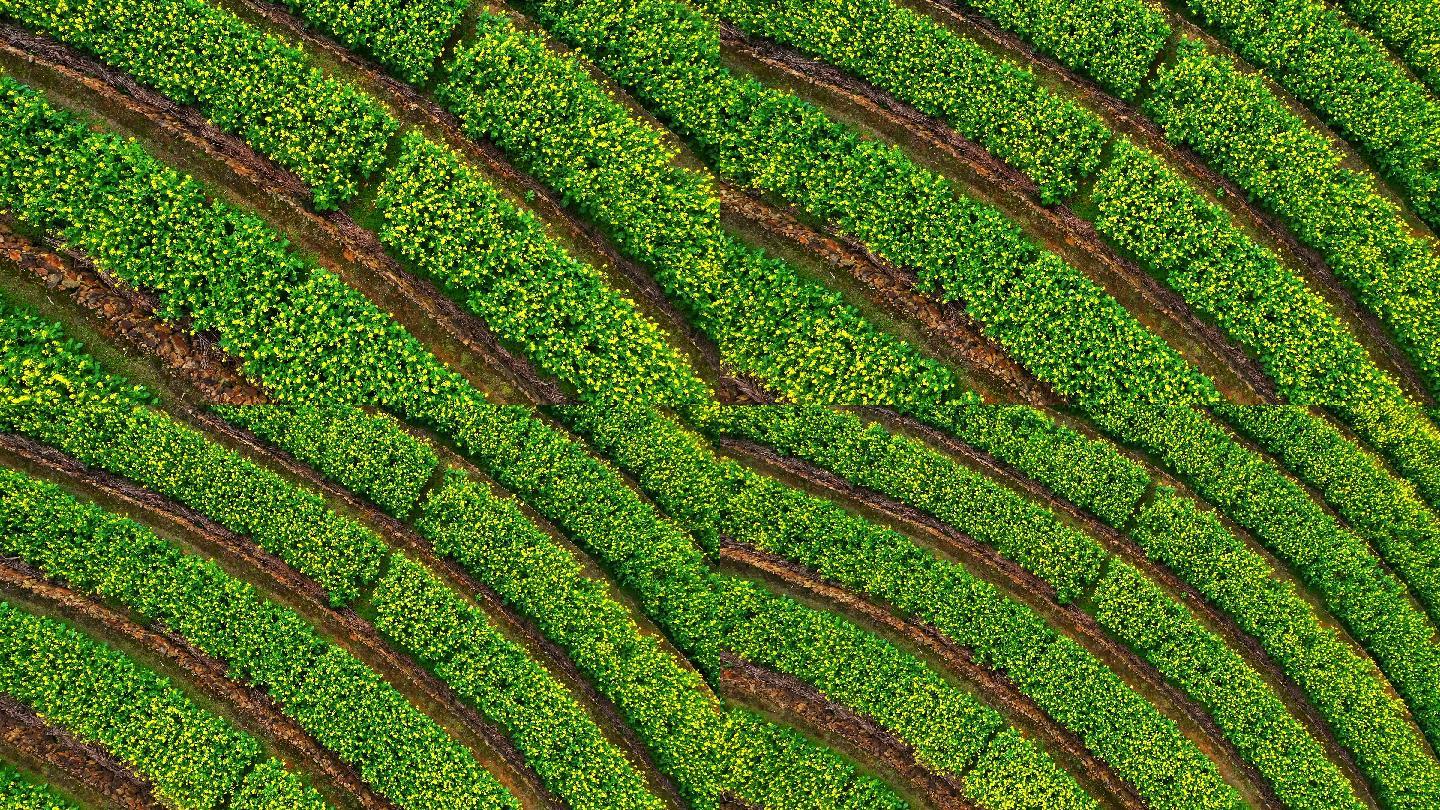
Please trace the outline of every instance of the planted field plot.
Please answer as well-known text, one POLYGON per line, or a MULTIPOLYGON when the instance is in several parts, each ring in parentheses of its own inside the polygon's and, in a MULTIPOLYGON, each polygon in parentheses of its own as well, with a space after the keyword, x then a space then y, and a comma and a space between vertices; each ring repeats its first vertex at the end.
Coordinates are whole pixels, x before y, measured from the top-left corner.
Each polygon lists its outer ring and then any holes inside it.
POLYGON ((1241 4, 1201 0, 0 0, 0 808, 776 808, 1433 810, 1440 806, 1440 277, 1440 10, 1407 0, 1241 4))

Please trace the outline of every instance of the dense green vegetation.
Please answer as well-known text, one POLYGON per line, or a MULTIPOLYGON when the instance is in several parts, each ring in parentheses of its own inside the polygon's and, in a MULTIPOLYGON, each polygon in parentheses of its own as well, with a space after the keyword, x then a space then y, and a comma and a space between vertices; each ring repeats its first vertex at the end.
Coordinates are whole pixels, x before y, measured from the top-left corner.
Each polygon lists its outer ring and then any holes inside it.
POLYGON ((386 141, 398 124, 377 104, 355 89, 323 77, 297 49, 246 24, 233 15, 198 0, 95 0, 58 4, 42 0, 4 0, 0 12, 97 55, 178 102, 196 105, 221 129, 238 134, 281 165, 294 171, 313 191, 317 208, 333 208, 359 191, 359 183, 382 166, 386 141))
MULTIPOLYGON (((947 179, 918 165, 897 148, 866 138, 795 96, 732 73, 720 59, 718 33, 703 17, 674 0, 647 0, 637 3, 546 0, 526 5, 555 37, 581 50, 681 135, 691 139, 717 174, 788 201, 851 236, 896 265, 915 270, 923 286, 945 300, 963 300, 966 311, 1029 370, 1064 395, 1097 405, 1108 401, 1205 402, 1217 396, 1209 382, 1083 273, 1034 243, 997 209, 965 197, 947 179)), ((456 61, 477 61, 479 56, 462 50, 456 61)), ((1029 153, 1023 144, 1014 153, 1029 153)))
POLYGON ((12 810, 78 810, 74 804, 46 785, 31 780, 7 763, 0 761, 0 806, 12 810))
POLYGON ((201 707, 162 677, 114 649, 65 624, 0 602, 0 690, 37 713, 44 721, 98 745, 152 784, 157 798, 169 805, 193 808, 273 808, 268 799, 282 797, 289 807, 317 810, 326 806, 321 797, 272 759, 267 759, 259 741, 201 707))
POLYGON ((837 506, 731 464, 720 463, 700 439, 654 411, 608 412, 596 409, 567 409, 562 416, 631 475, 675 520, 712 544, 724 536, 802 563, 826 578, 896 607, 906 615, 936 627, 957 644, 971 650, 980 664, 1003 672, 1051 716, 1078 735, 1148 800, 1168 806, 1229 807, 1240 802, 1207 760, 1162 716, 1080 645, 1049 628, 1037 614, 969 573, 964 567, 923 548, 894 531, 857 519, 837 506))

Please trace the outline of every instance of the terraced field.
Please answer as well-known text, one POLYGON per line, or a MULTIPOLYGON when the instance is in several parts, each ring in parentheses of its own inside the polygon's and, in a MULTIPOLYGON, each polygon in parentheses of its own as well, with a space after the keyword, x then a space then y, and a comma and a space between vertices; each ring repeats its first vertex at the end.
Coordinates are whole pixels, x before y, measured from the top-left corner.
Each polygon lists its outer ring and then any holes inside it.
POLYGON ((214 808, 221 810, 824 808, 1435 810, 1440 804, 1440 8, 1417 0, 360 0, 0 0, 0 808, 214 808))

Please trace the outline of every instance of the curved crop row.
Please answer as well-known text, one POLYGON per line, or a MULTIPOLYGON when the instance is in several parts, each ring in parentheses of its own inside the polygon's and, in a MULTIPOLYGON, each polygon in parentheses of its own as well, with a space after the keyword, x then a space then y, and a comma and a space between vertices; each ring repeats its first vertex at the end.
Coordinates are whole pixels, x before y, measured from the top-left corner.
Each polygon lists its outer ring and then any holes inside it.
POLYGON ((289 807, 319 810, 327 806, 321 797, 272 758, 266 758, 259 742, 196 704, 168 681, 119 652, 65 624, 0 602, 0 690, 31 709, 48 723, 63 728, 82 740, 98 744, 153 785, 157 799, 172 807, 248 810, 277 806, 272 799, 289 807))
MULTIPOLYGON (((131 590, 101 591, 168 625, 211 655, 231 663, 232 672, 272 693, 324 745, 358 765, 363 777, 401 804, 424 807, 458 799, 460 786, 486 781, 466 754, 358 661, 317 637, 298 617, 275 606, 211 564, 158 550, 163 544, 138 527, 111 520, 109 543, 127 552, 113 564, 191 584, 189 602, 162 588, 156 602, 143 602, 144 581, 131 590), (248 641, 232 641, 201 620, 204 615, 235 632, 258 634, 248 641), (390 740, 368 740, 370 727, 388 727, 390 740), (324 713, 337 708, 347 724, 338 726, 324 713), (206 590, 241 600, 226 607, 206 590), (257 648, 273 647, 260 663, 252 666, 257 648)), ((380 549, 384 558, 360 585, 370 593, 360 602, 378 614, 377 626, 397 647, 423 662, 507 734, 544 782, 571 807, 657 807, 640 777, 558 682, 491 626, 484 614, 444 587, 420 565, 385 548, 375 534, 325 508, 320 498, 272 476, 275 489, 293 498, 307 495, 321 505, 317 510, 285 513, 283 505, 265 506, 262 512, 302 533, 319 536, 327 525, 342 524, 380 549)), ((78 454, 82 460, 168 494, 238 531, 211 503, 198 503, 134 466, 128 448, 140 447, 177 478, 214 482, 215 497, 255 509, 245 498, 245 473, 259 468, 159 414, 125 404, 98 403, 44 380, 57 378, 102 387, 112 383, 84 356, 41 358, 10 342, 5 360, 33 371, 26 383, 4 387, 25 404, 0 409, 0 424, 78 454), (167 452, 181 435, 210 452, 167 452)), ((32 553, 24 556, 48 572, 72 582, 116 586, 122 574, 82 578, 76 571, 35 561, 32 553)), ((64 535, 54 538, 42 534, 41 548, 64 546, 64 535)), ((57 507, 45 527, 64 525, 64 510, 57 507)), ((20 324, 44 332, 45 323, 21 318, 20 324)), ((487 806, 500 799, 471 797, 487 806)), ((337 426, 328 435, 347 439, 337 426)), ((12 522, 9 534, 25 536, 12 522)), ((98 514, 88 524, 106 524, 98 514)))
POLYGON ((1228 42, 1242 58, 1265 72, 1370 157, 1385 175, 1403 191, 1423 220, 1440 226, 1440 166, 1435 162, 1435 144, 1440 141, 1440 102, 1393 64, 1378 44, 1353 30, 1324 0, 1284 0, 1274 3, 1254 3, 1243 0, 1186 0, 1188 8, 1211 30, 1228 42))
MULTIPOLYGON (((586 393, 647 396, 664 401, 693 397, 702 386, 658 328, 611 288, 597 270, 570 257, 546 235, 535 217, 508 202, 482 175, 462 165, 451 151, 428 141, 417 131, 405 136, 397 163, 386 169, 385 152, 397 125, 374 98, 357 86, 324 77, 307 59, 231 13, 189 0, 166 0, 159 4, 125 6, 137 25, 155 15, 168 22, 149 24, 151 44, 125 24, 109 29, 107 19, 87 6, 15 12, 22 20, 99 56, 178 101, 195 103, 216 126, 234 133, 297 174, 311 189, 319 208, 331 207, 325 198, 336 196, 320 176, 281 152, 273 142, 278 133, 303 139, 320 158, 331 159, 358 138, 367 157, 359 174, 367 177, 384 170, 377 204, 385 219, 384 242, 460 299, 509 343, 521 346, 543 370, 566 378, 586 393), (204 11, 193 25, 226 31, 228 49, 197 39, 173 19, 188 13, 191 3, 204 11), (261 76, 238 75, 233 63, 241 58, 266 64, 261 76), (286 119, 266 106, 268 98, 289 95, 286 119), (155 65, 134 53, 151 46, 164 55, 155 65), (364 114, 346 112, 345 104, 363 108, 364 114)), ((367 4, 353 8, 354 15, 384 17, 380 8, 367 4)), ((340 28, 359 23, 343 16, 325 18, 340 28)), ((309 11, 340 10, 316 4, 309 11)), ((422 34, 400 25, 411 39, 422 34)))
POLYGON ((1390 696, 1373 664, 1354 653, 1333 631, 1323 626, 1295 587, 1274 578, 1266 561, 1233 535, 1214 514, 1200 511, 1193 502, 1163 488, 1140 515, 1133 536, 1151 557, 1168 566, 1236 621, 1243 631, 1259 640, 1278 665, 1302 687, 1345 747, 1354 752, 1359 766, 1370 775, 1383 807, 1426 809, 1440 801, 1440 767, 1410 724, 1403 704, 1390 696))
POLYGON ((79 810, 76 806, 47 785, 31 781, 8 763, 0 760, 0 807, 4 807, 8 810, 79 810))
POLYGON ((1161 806, 1230 807, 1240 802, 1209 760, 1181 736, 1175 725, 1143 700, 1081 646, 1056 633, 1029 609, 1000 595, 994 587, 888 529, 858 519, 834 505, 715 458, 700 439, 654 411, 606 413, 593 409, 564 409, 562 416, 630 474, 675 520, 712 544, 727 536, 812 567, 825 578, 870 595, 938 628, 956 643, 972 650, 980 664, 1003 672, 1061 725, 1072 730, 1148 800, 1161 806))
MULTIPOLYGON (((443 100, 464 106, 467 133, 496 142, 516 164, 559 192, 566 203, 604 227, 623 252, 649 269, 665 291, 718 347, 727 362, 783 394, 827 401, 934 401, 956 383, 948 371, 903 342, 881 332, 837 294, 800 276, 792 266, 744 246, 725 233, 719 222, 719 204, 708 175, 674 166, 675 155, 653 130, 607 96, 579 67, 548 52, 538 38, 514 30, 504 19, 483 11, 477 17, 471 56, 481 47, 497 59, 488 74, 466 78, 484 82, 485 94, 467 94, 451 77, 437 91, 443 100)), ((300 9, 312 23, 334 30, 335 13, 308 5, 300 9)), ((344 44, 364 50, 364 38, 341 35, 344 44)))
MULTIPOLYGON (((528 520, 512 500, 500 497, 462 471, 451 469, 423 503, 415 525, 441 555, 452 558, 560 645, 600 692, 614 703, 683 793, 706 805, 728 787, 754 795, 744 784, 778 786, 768 804, 843 805, 846 793, 857 807, 869 801, 884 805, 892 800, 875 782, 849 781, 836 760, 792 748, 786 757, 777 755, 786 736, 743 710, 726 710, 693 674, 636 625, 625 607, 610 596, 603 582, 588 577, 571 553, 528 520), (804 786, 802 794, 783 795, 800 787, 783 772, 796 766, 832 775, 804 786)), ((350 465, 351 452, 408 445, 412 454, 429 451, 424 443, 402 431, 394 420, 344 408, 294 408, 259 406, 225 409, 225 417, 252 430, 349 489, 368 480, 350 465)), ((413 487, 429 479, 428 472, 413 475, 413 487)))
POLYGON ((1344 0, 1343 7, 1351 19, 1363 26, 1396 51, 1400 57, 1432 91, 1440 92, 1440 18, 1425 0, 1344 0))
POLYGON ((1000 551, 1055 587, 1060 601, 1084 600, 1104 627, 1142 655, 1210 712, 1223 732, 1272 785, 1287 808, 1358 806, 1345 780, 1320 747, 1248 664, 1191 616, 1185 608, 1138 571, 1104 550, 1098 543, 1012 491, 910 439, 895 436, 850 414, 815 408, 723 408, 705 423, 706 430, 760 441, 785 454, 809 460, 857 484, 917 508, 1000 551))
MULTIPOLYGON (((1096 180, 1088 195, 1096 209, 1092 218, 1100 233, 1155 272, 1200 313, 1216 321, 1226 334, 1253 354, 1292 402, 1321 402, 1340 410, 1361 434, 1381 447, 1406 473, 1440 493, 1440 437, 1423 413, 1412 407, 1394 381, 1381 372, 1333 310, 1297 276, 1231 223, 1225 210, 1213 204, 1157 158, 1096 122, 1086 131, 1095 151, 1109 143, 1107 156, 1078 169, 1077 182, 1096 180)), ((1031 150, 1024 127, 1037 121, 1068 120, 1082 113, 1076 103, 1039 89, 1022 103, 990 91, 987 74, 1003 70, 1035 79, 936 22, 889 0, 780 6, 751 0, 698 0, 697 6, 737 22, 744 30, 789 44, 850 71, 951 126, 1011 163, 1010 152, 1031 150), (1007 121, 1005 128, 986 130, 972 123, 977 116, 1007 121)), ((1014 165, 1041 181, 1024 162, 1014 165)))
POLYGON ((1300 240, 1320 252, 1336 273, 1354 289, 1360 301, 1385 323, 1433 391, 1440 388, 1440 329, 1432 316, 1440 300, 1440 260, 1433 245, 1411 235, 1396 206, 1377 192, 1369 178, 1341 165, 1341 157, 1328 141, 1291 112, 1256 77, 1243 74, 1232 62, 1210 52, 1200 43, 1186 39, 1179 44, 1174 59, 1162 67, 1144 107, 1171 140, 1194 149, 1268 209, 1284 219, 1300 240))
POLYGON ((1049 418, 1046 414, 1028 406, 984 404, 976 401, 949 403, 935 407, 911 410, 914 416, 1011 465, 1065 499, 1093 513, 1108 525, 1122 528, 1133 515, 1152 481, 1147 469, 1124 456, 1107 440, 1088 437, 1049 418))
POLYGON ((354 763, 364 779, 401 808, 519 808, 514 799, 438 726, 352 655, 321 638, 300 616, 263 596, 252 586, 229 575, 214 562, 188 554, 139 525, 74 499, 57 488, 15 472, 0 471, 4 494, 3 549, 55 579, 121 605, 176 633, 206 654, 227 663, 230 677, 266 690, 288 715, 346 762, 354 763))
POLYGON ((1284 563, 1291 566, 1357 640, 1374 655, 1381 668, 1412 709, 1422 730, 1430 740, 1440 739, 1440 654, 1433 640, 1434 630, 1424 613, 1408 601, 1406 587, 1387 571, 1362 539, 1345 529, 1304 491, 1263 458, 1239 444, 1204 413, 1187 407, 1151 408, 1135 406, 1090 414, 1108 431, 1145 450, 1187 482, 1196 493, 1253 534, 1284 563))
MULTIPOLYGON (((428 423, 491 408, 465 381, 446 369, 398 324, 334 275, 306 264, 258 219, 206 200, 195 181, 164 169, 132 142, 87 132, 48 107, 29 90, 5 78, 4 85, 19 109, 56 149, 49 170, 74 178, 74 182, 46 184, 32 176, 0 175, 6 198, 31 225, 52 228, 93 256, 98 267, 132 285, 159 294, 164 317, 190 316, 190 328, 216 330, 219 346, 242 360, 245 373, 278 399, 292 404, 345 401, 358 405, 382 406, 405 417, 428 423), (47 196, 46 190, 90 188, 105 194, 77 204, 47 196), (72 219, 103 203, 120 217, 86 220, 86 228, 77 227, 72 219), (164 211, 166 216, 138 216, 138 211, 164 211)), ((758 720, 749 724, 741 751, 762 751, 771 761, 765 784, 740 785, 740 793, 753 789, 775 796, 844 795, 844 789, 820 784, 837 778, 842 785, 855 774, 852 766, 794 734, 758 720), (816 760, 829 763, 824 769, 809 766, 816 760)), ((24 155, 31 142, 15 138, 0 140, 0 147, 24 155)), ((32 165, 15 154, 10 168, 32 165)))
POLYGON ((723 231, 710 176, 674 165, 675 151, 662 143, 661 135, 608 96, 576 61, 551 52, 536 35, 518 31, 504 18, 482 12, 461 54, 451 59, 436 94, 461 117, 467 135, 493 140, 521 167, 560 193, 578 212, 605 227, 622 251, 650 269, 666 292, 716 344, 727 361, 784 395, 830 402, 867 401, 931 402, 955 385, 950 372, 906 345, 880 333, 836 293, 804 279, 790 266, 744 246, 723 231))
POLYGON ((308 465, 327 473, 343 471, 346 488, 378 505, 386 513, 403 520, 412 514, 439 462, 437 455, 430 446, 406 433, 393 418, 384 414, 368 414, 360 409, 332 404, 306 408, 308 418, 274 406, 216 407, 216 411, 228 421, 241 425, 261 436, 275 440, 289 453, 308 465))
POLYGON ((1221 406, 1218 410, 1230 424, 1276 456, 1289 469, 1316 487, 1353 531, 1371 542, 1404 580, 1435 621, 1440 622, 1440 518, 1420 500, 1413 486, 1389 474, 1380 462, 1356 446, 1339 431, 1297 407, 1221 406))
POLYGON ((383 243, 458 298, 497 333, 520 345, 536 365, 554 374, 586 396, 666 402, 690 401, 707 396, 703 385, 656 325, 638 314, 634 305, 608 286, 601 272, 571 257, 548 237, 538 219, 508 202, 474 170, 463 165, 453 151, 432 142, 417 131, 402 138, 400 160, 385 176, 375 199, 384 223, 379 235, 383 243))
MULTIPOLYGON (((911 161, 900 149, 867 139, 797 97, 732 73, 720 59, 718 32, 696 12, 672 0, 647 0, 639 3, 545 0, 527 5, 553 34, 580 50, 683 135, 692 139, 719 174, 789 201, 852 236, 892 263, 915 270, 923 286, 945 300, 960 300, 985 331, 1035 374, 1061 393, 1086 401, 1206 402, 1219 397, 1209 382, 1083 273, 1031 241, 996 209, 963 197, 949 181, 911 161)), ((475 79, 487 50, 464 46, 451 61, 475 79)))
POLYGON ((292 170, 313 190, 316 208, 333 208, 358 193, 360 183, 383 165, 388 138, 398 125, 380 106, 355 89, 324 77, 299 51, 275 37, 263 34, 228 12, 195 0, 86 0, 58 4, 44 0, 4 0, 0 13, 93 53, 178 102, 197 105, 221 130, 239 134, 282 166, 292 170))

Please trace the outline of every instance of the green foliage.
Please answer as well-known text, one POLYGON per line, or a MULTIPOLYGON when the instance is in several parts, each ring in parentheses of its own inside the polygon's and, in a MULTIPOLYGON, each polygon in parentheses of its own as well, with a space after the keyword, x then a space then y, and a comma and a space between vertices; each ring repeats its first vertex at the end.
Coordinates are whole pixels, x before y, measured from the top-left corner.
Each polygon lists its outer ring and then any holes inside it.
MULTIPOLYGON (((528 520, 515 503, 500 497, 459 470, 450 470, 443 485, 426 502, 417 526, 441 554, 452 557, 560 644, 600 691, 613 701, 665 771, 692 802, 713 807, 723 792, 733 792, 770 807, 895 805, 899 800, 875 781, 859 777, 837 760, 800 738, 735 710, 725 711, 696 674, 684 667, 632 621, 625 607, 611 598, 603 582, 586 576, 573 555, 528 520)), ((702 589, 689 597, 708 600, 708 609, 716 608, 712 596, 702 589)), ((685 581, 704 584, 706 578, 687 570, 685 581)), ((652 582, 644 587, 647 594, 664 587, 652 582)))
POLYGON ((1084 274, 1035 244, 997 209, 962 196, 947 179, 911 161, 900 149, 866 138, 797 97, 731 72, 721 60, 718 32, 694 11, 673 0, 541 0, 525 4, 556 37, 582 51, 681 135, 692 139, 719 175, 789 201, 854 238, 894 264, 914 269, 923 285, 948 301, 959 300, 992 338, 1061 394, 1087 401, 1207 402, 1219 397, 1208 381, 1084 274))
POLYGON ((383 166, 386 145, 397 124, 385 110, 357 89, 325 77, 319 69, 309 66, 300 50, 249 25, 234 14, 198 0, 79 0, 57 3, 47 0, 2 0, 0 12, 94 54, 179 103, 196 105, 220 129, 239 135, 277 163, 295 172, 312 190, 317 209, 332 209, 358 192, 360 182, 383 166))
POLYGON ((380 188, 376 202, 385 224, 379 235, 384 243, 467 306, 504 340, 520 347, 539 368, 553 374, 587 398, 675 402, 706 398, 704 385, 655 323, 609 286, 602 272, 573 258, 547 236, 539 220, 509 202, 477 172, 462 164, 454 151, 427 140, 421 133, 411 133, 403 139, 401 157, 380 188))
POLYGON ((368 498, 387 513, 403 519, 409 515, 439 462, 431 446, 405 432, 393 418, 383 414, 371 415, 360 409, 335 403, 316 406, 289 407, 272 405, 215 407, 220 416, 279 446, 304 463, 336 479, 343 473, 347 489, 368 498))
MULTIPOLYGON (((1208 29, 1230 45, 1245 62, 1257 66, 1367 155, 1409 200, 1423 220, 1440 226, 1440 165, 1435 158, 1434 145, 1440 141, 1440 102, 1393 63, 1379 44, 1352 29, 1338 12, 1322 0, 1186 0, 1186 5, 1208 29)), ((1240 111, 1223 107, 1224 113, 1234 115, 1240 111)), ((1244 127, 1254 123, 1240 114, 1244 127)))
POLYGON ((1154 803, 1192 807, 1236 807, 1241 800, 1220 778, 1213 764, 1179 733, 1177 728, 1082 647, 1047 626, 1037 614, 969 573, 964 567, 920 547, 897 532, 860 519, 829 502, 788 487, 730 462, 721 461, 699 439, 655 411, 565 408, 561 416, 636 479, 640 486, 675 520, 701 537, 729 537, 806 565, 826 579, 891 605, 905 615, 933 626, 957 644, 970 650, 981 665, 1003 672, 1058 723, 1078 734, 1088 747, 1154 803))
POLYGON ((8 763, 0 761, 0 806, 8 810, 78 810, 77 806, 45 784, 31 781, 8 763))
POLYGON ((1047 510, 985 476, 960 465, 914 440, 893 434, 877 423, 868 425, 852 414, 820 407, 775 407, 725 407, 712 409, 703 427, 707 432, 737 436, 768 445, 784 455, 803 458, 857 484, 923 510, 997 550, 1050 584, 1063 604, 1084 596, 1100 578, 1102 563, 1109 556, 1093 539, 1055 519, 1047 510))
POLYGON ((901 97, 921 111, 946 121, 958 132, 1032 177, 1045 199, 1052 202, 1068 198, 1097 166, 1109 134, 1103 123, 1090 111, 1041 87, 1031 72, 998 58, 930 18, 886 0, 691 0, 691 5, 701 11, 731 21, 749 33, 799 48, 901 97))
POLYGON ((1381 463, 1324 420, 1299 407, 1225 406, 1218 412, 1239 431, 1276 456, 1288 468, 1318 489, 1353 531, 1373 544, 1389 566, 1396 571, 1433 619, 1440 616, 1440 520, 1419 498, 1412 484, 1388 472, 1381 463))
POLYGON ((648 792, 643 777, 605 737, 580 705, 550 674, 490 625, 484 613, 455 594, 419 564, 396 554, 373 592, 377 627, 401 647, 428 665, 437 675, 505 732, 548 786, 572 810, 628 810, 632 808, 662 808, 664 803, 648 792))
POLYGON ((259 217, 206 198, 201 184, 160 164, 136 143, 105 133, 92 133, 46 103, 35 91, 6 77, 0 81, 0 197, 8 211, 30 227, 52 230, 67 244, 88 255, 102 272, 157 296, 159 317, 173 321, 185 318, 187 329, 216 333, 218 347, 242 361, 246 376, 294 402, 344 401, 367 405, 383 402, 395 409, 413 409, 466 388, 462 379, 442 367, 395 320, 333 274, 309 265, 259 217))
POLYGON ((1138 446, 1187 483, 1193 491, 1245 528, 1286 565, 1293 568, 1358 642, 1374 655, 1384 673, 1413 710, 1419 726, 1430 740, 1440 739, 1440 660, 1432 640, 1434 631, 1425 614, 1408 601, 1405 587, 1389 572, 1361 538, 1347 530, 1276 467, 1235 440, 1203 412, 1183 407, 1161 408, 1131 407, 1090 414, 1109 433, 1138 446))
POLYGON ((1426 241, 1412 236, 1397 207, 1379 194, 1369 177, 1341 166, 1341 155, 1318 133, 1289 111, 1257 77, 1242 74, 1232 62, 1208 52, 1200 42, 1183 40, 1173 63, 1162 68, 1144 109, 1165 129, 1166 137, 1194 149, 1265 207, 1285 220, 1301 241, 1317 250, 1356 293, 1359 301, 1382 319, 1433 390, 1440 390, 1440 323, 1432 315, 1440 306, 1440 258, 1426 241))
POLYGON ((799 399, 828 402, 932 402, 955 384, 948 370, 901 341, 880 332, 838 294, 800 276, 794 267, 747 248, 727 235, 721 227, 718 202, 710 176, 674 165, 675 152, 663 144, 659 133, 609 97, 577 61, 549 51, 538 36, 516 31, 505 18, 481 13, 475 31, 446 66, 447 77, 436 93, 461 119, 468 135, 496 142, 517 165, 562 194, 565 203, 606 230, 622 251, 650 270, 665 291, 738 372, 752 375, 779 393, 799 399))
POLYGON ((1110 526, 1124 527, 1150 484, 1150 476, 1143 466, 1125 457, 1107 440, 1090 438, 1027 406, 990 406, 974 401, 953 403, 912 411, 917 418, 958 436, 962 441, 999 459, 1073 503, 1092 512, 1110 526))
POLYGON ((1420 809, 1435 807, 1440 800, 1440 768, 1428 753, 1423 739, 1411 727, 1403 704, 1389 695, 1379 672, 1320 622, 1294 586, 1272 576, 1268 562, 1231 534, 1214 514, 1199 511, 1192 501, 1163 488, 1140 516, 1134 536, 1150 556, 1168 566, 1234 619, 1242 630, 1257 639, 1276 663, 1304 690, 1343 746, 1353 752, 1359 765, 1375 787, 1383 807, 1420 809))
MULTIPOLYGON (((0 691, 32 709, 46 722, 64 729, 81 739, 101 746, 154 787, 157 799, 170 806, 190 808, 222 808, 230 797, 247 793, 246 771, 264 757, 260 742, 206 711, 162 677, 63 622, 31 614, 0 601, 0 691)), ((303 798, 295 807, 316 810, 325 806, 319 796, 290 777, 292 794, 303 798)))
POLYGON ((292 487, 277 475, 206 439, 203 435, 129 397, 113 394, 125 388, 123 381, 107 372, 65 338, 56 325, 28 311, 12 307, 0 308, 0 427, 53 445, 88 465, 103 468, 205 513, 233 531, 252 537, 258 544, 318 581, 338 605, 352 600, 378 570, 385 548, 373 533, 330 512, 321 497, 292 487))
POLYGON ((1033 44, 1039 51, 1096 80, 1100 85, 1121 98, 1131 99, 1140 91, 1152 66, 1173 33, 1163 14, 1142 0, 965 0, 966 4, 1033 44))
POLYGON ((1398 53, 1400 57, 1432 91, 1440 92, 1440 19, 1433 4, 1427 0, 1344 0, 1343 7, 1351 19, 1363 26, 1398 53))
POLYGON ((265 690, 290 717, 395 804, 409 808, 519 807, 500 784, 477 764, 466 749, 358 659, 323 638, 297 614, 264 597, 255 587, 227 573, 212 561, 190 555, 137 524, 78 501, 54 486, 0 469, 0 523, 4 553, 19 557, 51 577, 133 610, 151 624, 164 625, 203 652, 228 664, 230 677, 265 690))
POLYGON ((447 40, 459 24, 472 0, 368 0, 364 2, 349 0, 284 0, 284 4, 350 49, 371 56, 389 71, 407 83, 420 84, 427 80, 433 72, 447 40))

